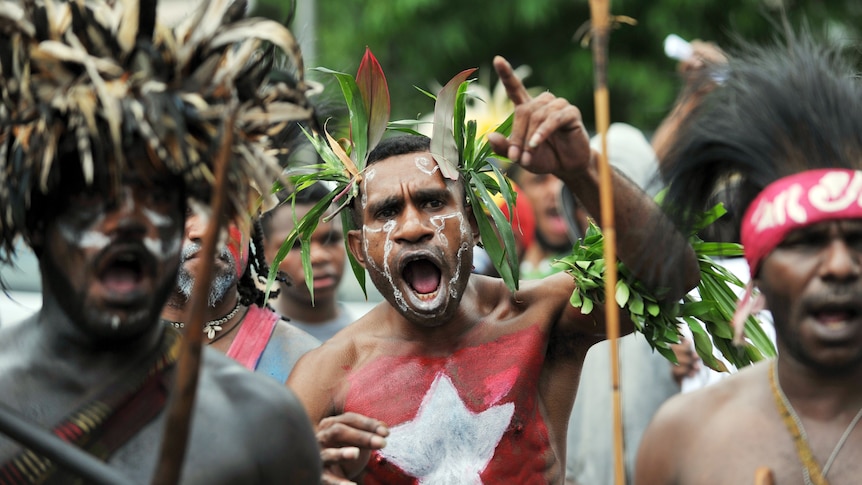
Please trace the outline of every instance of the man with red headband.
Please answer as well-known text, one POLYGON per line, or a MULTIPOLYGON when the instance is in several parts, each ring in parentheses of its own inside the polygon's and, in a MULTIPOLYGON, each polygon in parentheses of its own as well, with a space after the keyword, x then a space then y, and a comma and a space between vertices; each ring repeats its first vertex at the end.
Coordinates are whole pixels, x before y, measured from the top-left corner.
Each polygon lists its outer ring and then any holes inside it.
POLYGON ((635 483, 646 485, 677 484, 857 484, 862 473, 862 429, 856 429, 862 414, 862 251, 862 91, 854 70, 834 47, 818 44, 806 35, 787 33, 786 46, 748 47, 730 62, 728 79, 682 124, 674 147, 669 150, 669 191, 665 200, 680 223, 688 226, 718 184, 735 178, 740 212, 728 214, 739 226, 751 277, 750 287, 740 302, 737 321, 764 304, 773 314, 779 358, 751 366, 709 387, 671 399, 660 409, 640 445, 635 483))

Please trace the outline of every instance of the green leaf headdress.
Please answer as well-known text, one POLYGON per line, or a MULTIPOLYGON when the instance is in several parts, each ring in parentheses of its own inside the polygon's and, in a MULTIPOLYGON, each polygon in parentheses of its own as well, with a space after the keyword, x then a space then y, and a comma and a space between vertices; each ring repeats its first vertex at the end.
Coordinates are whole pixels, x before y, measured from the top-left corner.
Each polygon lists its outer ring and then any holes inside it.
POLYGON ((227 129, 233 133, 226 188, 229 216, 242 214, 256 195, 252 187, 268 187, 282 174, 273 140, 292 122, 311 117, 300 51, 290 31, 274 20, 244 17, 245 1, 211 0, 175 28, 156 21, 156 1, 115 2, 106 0, 25 2, 0 0, 0 222, 0 260, 11 261, 18 235, 28 238, 27 217, 34 196, 64 190, 59 168, 70 159, 80 163, 86 184, 104 183, 109 191, 117 187, 123 173, 159 168, 183 177, 191 196, 206 201, 213 182, 214 156, 227 129), (146 157, 127 157, 130 138, 142 143, 146 157), (236 120, 230 127, 225 120, 236 120))
MULTIPOLYGON (((334 183, 335 187, 328 198, 322 200, 300 220, 284 242, 273 264, 273 270, 298 238, 301 243, 303 264, 306 271, 306 283, 311 291, 310 251, 308 241, 322 215, 334 203, 341 209, 357 196, 368 155, 382 138, 387 128, 417 134, 415 120, 389 122, 390 102, 387 83, 382 69, 370 50, 366 50, 356 76, 325 69, 319 70, 336 76, 349 111, 349 139, 337 140, 328 133, 306 133, 320 156, 322 163, 289 171, 288 177, 295 188, 294 195, 319 180, 334 183)), ((475 70, 470 68, 453 77, 436 96, 426 93, 435 100, 431 152, 444 177, 454 180, 465 177, 469 201, 478 222, 482 242, 498 272, 512 291, 518 289, 518 264, 513 228, 492 197, 501 192, 511 215, 516 194, 509 181, 491 160, 492 150, 487 140, 477 137, 477 123, 473 120, 465 121, 469 77, 475 70)), ((350 256, 351 265, 358 281, 365 291, 365 270, 350 256)), ((495 130, 508 136, 512 120, 511 116, 495 130)), ((352 221, 342 212, 344 230, 349 231, 352 221)))

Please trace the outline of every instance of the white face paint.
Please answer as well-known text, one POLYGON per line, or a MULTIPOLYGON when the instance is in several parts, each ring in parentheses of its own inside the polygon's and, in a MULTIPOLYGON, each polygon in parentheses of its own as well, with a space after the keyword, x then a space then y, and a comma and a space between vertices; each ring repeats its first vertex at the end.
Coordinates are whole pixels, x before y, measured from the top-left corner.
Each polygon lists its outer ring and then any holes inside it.
POLYGON ((76 245, 85 249, 102 250, 111 242, 110 238, 106 235, 97 231, 85 231, 80 233, 76 231, 66 223, 60 221, 58 228, 60 235, 71 245, 76 245))
MULTIPOLYGON (((97 251, 101 251, 111 243, 111 237, 99 231, 89 230, 80 233, 64 222, 59 222, 58 227, 60 235, 71 245, 76 245, 84 249, 89 249, 97 251)), ((157 239, 147 237, 143 239, 143 244, 152 255, 158 260, 169 260, 178 254, 181 249, 182 241, 178 239, 171 241, 169 246, 165 246, 157 239)), ((149 222, 155 227, 159 229, 170 227, 174 220, 169 216, 160 214, 145 207, 142 212, 149 222)), ((133 212, 136 206, 132 190, 124 187, 122 207, 124 211, 133 212)), ((100 226, 103 222, 106 215, 102 215, 91 225, 100 226)))
POLYGON ((393 247, 393 243, 391 235, 396 227, 395 221, 391 220, 385 223, 381 229, 373 229, 363 226, 363 251, 365 254, 365 259, 371 268, 383 275, 389 283, 393 291, 393 295, 399 307, 403 311, 409 311, 408 307, 403 294, 397 287, 389 264, 389 256, 393 247), (386 241, 384 244, 384 256, 383 269, 379 268, 369 254, 365 243, 368 239, 364 234, 371 232, 386 232, 386 241))
POLYGON ((426 156, 417 156, 414 160, 415 165, 419 170, 428 175, 432 175, 439 170, 439 166, 433 160, 426 156))
POLYGON ((376 174, 376 170, 372 168, 367 170, 366 174, 362 182, 363 185, 362 190, 362 194, 360 198, 361 207, 364 211, 367 205, 367 183, 372 180, 373 180, 376 174))
POLYGON ((178 254, 181 249, 182 241, 177 239, 171 242, 169 246, 165 246, 158 240, 151 238, 145 238, 143 241, 144 246, 148 249, 149 252, 153 254, 156 259, 163 260, 169 260, 178 254))
MULTIPOLYGON (((459 227, 463 240, 469 236, 469 228, 463 213, 459 212, 454 212, 447 215, 432 216, 431 221, 435 228, 435 232, 443 244, 447 244, 447 239, 443 232, 445 225, 447 219, 456 218, 459 222, 459 227)), ((461 264, 463 260, 464 254, 469 248, 468 242, 462 242, 457 253, 456 258, 455 272, 450 280, 449 287, 449 291, 450 297, 457 298, 456 284, 460 276, 461 264)))

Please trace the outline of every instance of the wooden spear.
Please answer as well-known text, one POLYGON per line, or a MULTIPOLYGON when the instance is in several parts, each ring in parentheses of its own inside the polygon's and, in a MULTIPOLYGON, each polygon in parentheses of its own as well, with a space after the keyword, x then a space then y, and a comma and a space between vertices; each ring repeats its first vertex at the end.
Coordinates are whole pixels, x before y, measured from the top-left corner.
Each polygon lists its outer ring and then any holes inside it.
POLYGON ((190 299, 190 304, 184 319, 187 323, 173 387, 167 409, 160 455, 152 482, 155 485, 175 484, 179 482, 186 451, 201 364, 203 325, 203 318, 212 281, 214 259, 221 229, 225 224, 227 170, 232 152, 236 111, 234 104, 229 107, 222 129, 221 143, 214 159, 214 179, 210 206, 212 216, 202 239, 199 257, 203 263, 190 299))
POLYGON ((590 38, 594 70, 594 100, 596 116, 596 127, 600 137, 601 148, 599 160, 600 194, 602 231, 604 238, 603 252, 606 263, 605 282, 605 293, 606 331, 610 348, 614 457, 615 484, 621 485, 625 484, 625 473, 623 453, 622 409, 620 391, 619 351, 617 343, 620 331, 618 306, 614 304, 617 279, 617 270, 616 241, 612 185, 612 172, 608 161, 607 134, 610 122, 610 109, 607 82, 608 45, 610 29, 610 0, 590 0, 591 24, 591 33, 590 38))

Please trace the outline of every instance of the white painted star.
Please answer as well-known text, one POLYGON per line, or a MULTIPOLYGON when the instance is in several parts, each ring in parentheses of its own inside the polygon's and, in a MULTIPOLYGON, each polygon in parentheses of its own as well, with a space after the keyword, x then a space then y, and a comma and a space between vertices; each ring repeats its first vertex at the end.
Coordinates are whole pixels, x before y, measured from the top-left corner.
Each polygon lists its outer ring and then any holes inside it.
POLYGON ((425 485, 481 484, 480 475, 493 456, 495 450, 513 415, 514 403, 508 403, 491 407, 479 413, 474 413, 467 409, 449 377, 441 373, 435 377, 422 402, 414 419, 391 428, 386 447, 379 453, 409 474, 419 479, 419 483, 425 485))

